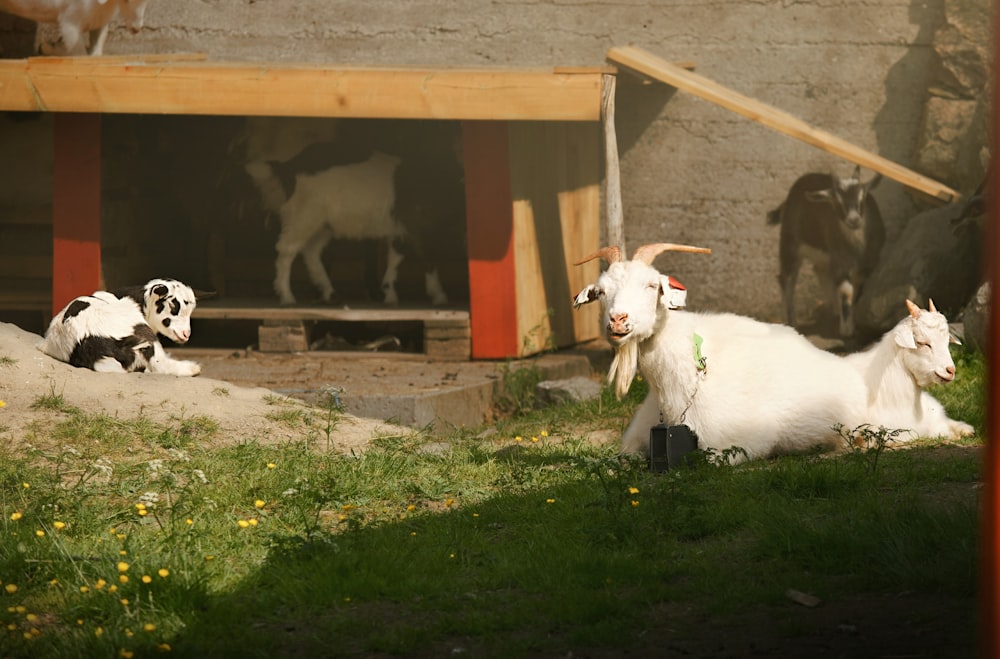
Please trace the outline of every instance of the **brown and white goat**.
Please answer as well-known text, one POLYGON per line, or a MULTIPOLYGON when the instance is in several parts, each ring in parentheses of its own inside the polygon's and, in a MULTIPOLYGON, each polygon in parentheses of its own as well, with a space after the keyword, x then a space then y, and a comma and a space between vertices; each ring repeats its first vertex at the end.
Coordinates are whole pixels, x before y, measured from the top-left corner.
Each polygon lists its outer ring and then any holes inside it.
POLYGON ((839 320, 839 333, 843 338, 854 335, 854 302, 860 293, 865 280, 875 268, 885 239, 885 232, 881 214, 876 200, 870 193, 882 178, 880 174, 863 184, 860 178, 860 167, 856 167, 852 175, 846 178, 820 173, 806 173, 794 183, 783 203, 767 215, 768 224, 781 226, 779 251, 780 269, 778 280, 782 290, 786 323, 795 326, 794 296, 797 277, 804 258, 812 263, 821 284, 831 295, 832 305, 839 320))

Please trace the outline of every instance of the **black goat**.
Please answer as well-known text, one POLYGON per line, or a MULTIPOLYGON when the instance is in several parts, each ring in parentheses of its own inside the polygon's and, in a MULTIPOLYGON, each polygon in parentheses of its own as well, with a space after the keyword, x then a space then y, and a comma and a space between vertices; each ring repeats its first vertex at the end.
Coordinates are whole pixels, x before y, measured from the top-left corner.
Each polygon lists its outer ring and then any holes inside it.
POLYGON ((860 167, 856 167, 849 179, 821 173, 806 173, 794 183, 783 203, 767 215, 768 224, 781 224, 779 253, 780 263, 779 284, 782 290, 787 324, 794 326, 795 319, 794 296, 796 282, 803 258, 811 261, 822 286, 830 292, 833 305, 839 318, 839 334, 845 338, 854 335, 853 305, 865 280, 875 268, 885 240, 885 232, 881 214, 875 199, 870 193, 882 179, 879 173, 865 184, 861 182, 860 167))

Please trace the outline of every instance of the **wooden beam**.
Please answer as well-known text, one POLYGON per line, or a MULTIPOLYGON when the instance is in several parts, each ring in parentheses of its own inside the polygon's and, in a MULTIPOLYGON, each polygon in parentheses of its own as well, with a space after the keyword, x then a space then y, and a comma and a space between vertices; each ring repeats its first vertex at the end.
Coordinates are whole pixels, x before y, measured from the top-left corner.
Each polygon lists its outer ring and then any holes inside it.
POLYGON ((352 68, 305 65, 172 61, 90 57, 86 58, 35 58, 24 60, 0 60, 0 110, 70 112, 260 116, 351 117, 418 119, 528 120, 598 121, 600 117, 601 78, 607 67, 547 69, 400 69, 352 68))
POLYGON ((623 213, 621 196, 620 167, 615 122, 616 75, 605 75, 602 93, 602 117, 605 151, 605 189, 607 245, 619 247, 622 254, 626 254, 623 213))
POLYGON ((54 124, 53 189, 53 262, 59 265, 53 270, 52 291, 52 314, 56 314, 73 298, 103 288, 101 274, 101 119, 98 114, 57 114, 54 124))
POLYGON ((509 148, 508 125, 504 122, 464 121, 462 125, 465 176, 470 308, 473 359, 500 359, 519 355, 517 281, 514 250, 514 225, 509 148))
POLYGON ((951 188, 809 124, 789 114, 757 100, 738 93, 711 80, 670 63, 637 46, 614 47, 607 53, 610 60, 732 111, 777 131, 882 174, 902 184, 946 203, 957 200, 961 195, 951 188))

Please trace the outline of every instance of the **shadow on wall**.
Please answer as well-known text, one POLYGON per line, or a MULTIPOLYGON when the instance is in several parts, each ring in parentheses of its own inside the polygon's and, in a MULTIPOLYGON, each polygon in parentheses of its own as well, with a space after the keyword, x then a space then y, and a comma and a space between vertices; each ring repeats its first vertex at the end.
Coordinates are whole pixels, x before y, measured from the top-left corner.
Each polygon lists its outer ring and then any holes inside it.
POLYGON ((652 123, 660 116, 667 104, 676 93, 677 89, 668 85, 652 82, 623 70, 617 77, 615 112, 615 125, 620 156, 624 156, 639 140, 652 123))
MULTIPOLYGON (((910 166, 919 140, 918 128, 908 129, 920 125, 919 117, 906 116, 922 114, 926 96, 926 86, 930 83, 933 58, 931 48, 905 48, 905 54, 888 69, 885 79, 885 102, 876 115, 873 124, 879 155, 906 166, 910 166), (914 85, 922 85, 923 89, 915 90, 914 85)), ((885 217, 888 240, 894 240, 907 219, 924 207, 903 185, 887 179, 877 195, 883 209, 891 209, 885 217)), ((944 21, 943 0, 912 0, 909 9, 909 23, 918 26, 918 33, 912 38, 912 43, 930 45, 933 41, 934 34, 944 21)))

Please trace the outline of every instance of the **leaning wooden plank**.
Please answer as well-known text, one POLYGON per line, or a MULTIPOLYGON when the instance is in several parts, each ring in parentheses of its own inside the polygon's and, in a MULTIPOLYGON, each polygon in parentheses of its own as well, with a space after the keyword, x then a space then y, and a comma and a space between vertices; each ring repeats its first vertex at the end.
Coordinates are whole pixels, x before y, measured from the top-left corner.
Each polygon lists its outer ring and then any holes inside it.
POLYGON ((127 113, 400 118, 407 119, 531 120, 599 121, 601 98, 601 70, 595 67, 591 72, 556 73, 551 69, 416 69, 334 68, 312 65, 199 62, 102 62, 100 58, 35 59, 0 62, 0 110, 127 113))
POLYGON ((609 49, 608 58, 612 61, 635 70, 645 75, 698 96, 789 136, 793 137, 884 175, 941 201, 950 202, 961 197, 958 192, 940 183, 815 127, 789 114, 757 100, 740 94, 709 79, 674 65, 638 47, 626 46, 609 49))

